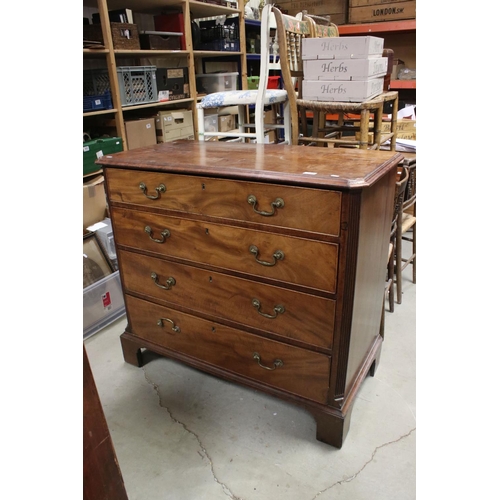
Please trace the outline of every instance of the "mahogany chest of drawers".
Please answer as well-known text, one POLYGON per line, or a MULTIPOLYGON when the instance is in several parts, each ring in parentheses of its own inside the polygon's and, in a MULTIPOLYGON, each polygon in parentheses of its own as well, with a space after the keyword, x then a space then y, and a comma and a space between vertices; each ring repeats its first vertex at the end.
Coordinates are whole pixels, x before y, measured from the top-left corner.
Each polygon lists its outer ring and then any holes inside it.
POLYGON ((103 166, 128 320, 121 342, 125 361, 141 367, 144 348, 231 381, 241 383, 307 408, 317 420, 317 439, 340 448, 348 431, 353 401, 363 379, 374 372, 381 350, 380 322, 384 298, 385 275, 397 164, 403 159, 400 153, 332 148, 188 141, 177 141, 105 156, 98 161, 103 166))

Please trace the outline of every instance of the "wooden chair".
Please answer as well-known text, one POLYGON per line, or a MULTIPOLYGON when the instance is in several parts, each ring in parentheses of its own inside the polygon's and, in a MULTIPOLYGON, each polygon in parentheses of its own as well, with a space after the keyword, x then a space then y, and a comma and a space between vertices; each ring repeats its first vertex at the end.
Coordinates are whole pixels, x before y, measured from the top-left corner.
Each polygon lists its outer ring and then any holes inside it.
POLYGON ((330 22, 330 16, 321 16, 310 14, 308 14, 307 10, 302 11, 304 21, 305 19, 311 22, 313 28, 312 33, 312 37, 339 37, 339 32, 338 28, 336 24, 330 22))
POLYGON ((409 173, 407 169, 403 168, 395 186, 395 191, 393 209, 393 214, 389 239, 386 280, 382 311, 380 335, 384 338, 386 299, 388 300, 390 312, 394 312, 394 293, 395 271, 395 255, 396 239, 400 209, 402 207, 409 178, 409 173))
POLYGON ((284 130, 284 143, 291 144, 291 134, 290 109, 287 91, 282 89, 267 89, 267 85, 269 73, 269 47, 271 42, 269 21, 272 5, 267 3, 262 10, 261 27, 261 51, 259 84, 258 89, 246 90, 222 91, 209 94, 201 99, 197 106, 198 128, 198 139, 202 141, 211 138, 225 137, 247 139, 255 139, 257 143, 265 143, 265 132, 271 130, 284 130), (204 126, 205 110, 211 108, 223 108, 237 105, 238 113, 238 132, 207 132, 204 126), (273 116, 278 117, 274 123, 264 123, 265 106, 280 106, 280 111, 273 110, 273 116), (255 118, 254 123, 247 123, 248 110, 250 106, 255 106, 255 118))
MULTIPOLYGON (((282 76, 290 104, 292 134, 291 136, 292 144, 300 144, 318 145, 330 144, 334 146, 355 147, 362 149, 369 149, 370 116, 373 115, 373 125, 374 141, 370 149, 379 149, 381 144, 390 138, 391 144, 390 150, 396 150, 396 131, 398 100, 398 93, 394 91, 385 92, 374 98, 363 102, 311 101, 302 99, 302 84, 304 76, 302 58, 302 40, 306 37, 311 37, 317 32, 311 22, 311 18, 300 20, 284 14, 275 6, 273 10, 276 19, 282 76), (309 111, 319 118, 323 114, 329 113, 338 115, 338 120, 336 125, 330 128, 329 137, 318 133, 319 125, 319 120, 314 124, 311 136, 299 133, 299 116, 304 116, 305 112, 309 111), (382 134, 382 119, 384 104, 391 102, 393 109, 390 133, 382 134), (348 113, 359 116, 359 126, 346 126, 343 117, 348 113), (338 137, 338 134, 346 131, 359 132, 359 139, 338 137)), ((306 129, 303 125, 302 132, 306 129)))
POLYGON ((396 300, 398 304, 402 304, 402 272, 408 265, 412 264, 412 282, 416 284, 416 217, 416 158, 411 159, 405 159, 403 163, 405 169, 408 173, 408 178, 404 198, 402 203, 398 208, 398 217, 396 237, 395 267, 396 279, 396 287, 397 295, 396 300), (408 257, 403 257, 403 241, 407 241, 411 242, 411 253, 408 257))

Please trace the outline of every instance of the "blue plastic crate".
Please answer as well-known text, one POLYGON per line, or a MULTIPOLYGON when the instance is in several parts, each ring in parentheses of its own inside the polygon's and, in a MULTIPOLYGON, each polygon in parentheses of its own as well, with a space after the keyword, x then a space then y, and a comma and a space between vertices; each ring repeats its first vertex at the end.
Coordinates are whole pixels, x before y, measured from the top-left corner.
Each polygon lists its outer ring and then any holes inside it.
POLYGON ((109 89, 101 95, 83 95, 83 111, 85 112, 97 110, 111 109, 113 108, 111 95, 109 89))

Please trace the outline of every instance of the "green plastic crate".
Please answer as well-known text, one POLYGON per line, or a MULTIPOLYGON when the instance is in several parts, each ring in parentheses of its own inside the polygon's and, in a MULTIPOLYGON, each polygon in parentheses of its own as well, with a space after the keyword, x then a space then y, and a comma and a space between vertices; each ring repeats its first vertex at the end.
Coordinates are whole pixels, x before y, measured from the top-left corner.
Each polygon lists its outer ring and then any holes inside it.
POLYGON ((101 169, 101 165, 96 165, 95 161, 102 156, 113 153, 123 151, 123 142, 121 137, 113 137, 111 138, 102 138, 85 142, 83 144, 83 175, 91 174, 101 169))

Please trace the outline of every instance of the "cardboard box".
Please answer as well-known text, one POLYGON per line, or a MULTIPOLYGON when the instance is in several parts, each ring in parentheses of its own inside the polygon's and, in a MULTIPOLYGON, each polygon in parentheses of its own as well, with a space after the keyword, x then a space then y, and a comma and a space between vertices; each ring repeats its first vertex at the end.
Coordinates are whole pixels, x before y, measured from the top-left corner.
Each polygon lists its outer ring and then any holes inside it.
POLYGON ((237 128, 237 119, 236 115, 232 114, 230 115, 219 115, 218 118, 218 130, 222 132, 225 132, 233 130, 237 128))
POLYGON ((106 218, 107 206, 104 181, 104 176, 99 174, 95 176, 90 177, 83 182, 83 230, 86 231, 86 228, 106 218))
POLYGON ((359 81, 316 81, 304 80, 303 85, 303 100, 322 101, 355 102, 362 102, 378 95, 383 92, 384 77, 380 77, 367 80, 359 81))
POLYGON ((416 19, 416 0, 408 1, 384 3, 380 2, 376 5, 372 5, 356 7, 350 7, 348 14, 348 23, 365 23, 398 20, 403 19, 416 19))
POLYGON ((155 121, 155 127, 157 131, 164 131, 173 129, 177 128, 180 129, 186 127, 191 127, 191 131, 193 128, 193 122, 192 111, 187 109, 177 109, 179 110, 163 111, 159 111, 156 116, 155 121))
POLYGON ((133 120, 125 122, 125 126, 127 139, 127 144, 129 150, 156 144, 155 119, 153 118, 145 118, 143 119, 133 120))
POLYGON ((369 36, 344 36, 340 37, 318 38, 304 38, 302 41, 302 60, 321 59, 360 59, 378 56, 382 56, 384 44, 384 39, 379 37, 369 36))
POLYGON ((311 80, 349 81, 354 80, 365 80, 375 77, 383 76, 387 73, 388 57, 374 57, 376 58, 354 59, 314 60, 303 60, 304 79, 311 80))
POLYGON ((279 2, 278 6, 281 11, 290 15, 293 16, 305 10, 309 14, 321 16, 330 16, 330 22, 338 25, 345 24, 347 20, 347 12, 348 8, 346 0, 298 0, 294 1, 289 1, 279 2))
POLYGON ((192 126, 186 126, 188 127, 172 128, 168 128, 162 131, 158 130, 156 131, 157 135, 156 138, 158 144, 168 142, 179 139, 185 139, 194 140, 194 132, 192 126))

